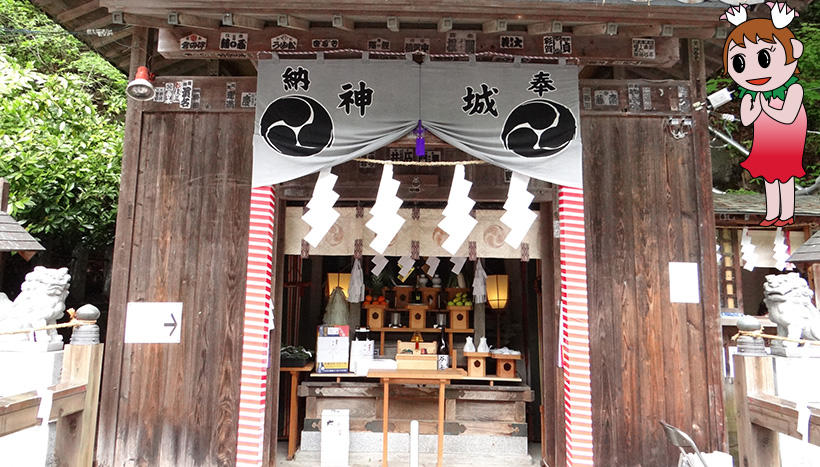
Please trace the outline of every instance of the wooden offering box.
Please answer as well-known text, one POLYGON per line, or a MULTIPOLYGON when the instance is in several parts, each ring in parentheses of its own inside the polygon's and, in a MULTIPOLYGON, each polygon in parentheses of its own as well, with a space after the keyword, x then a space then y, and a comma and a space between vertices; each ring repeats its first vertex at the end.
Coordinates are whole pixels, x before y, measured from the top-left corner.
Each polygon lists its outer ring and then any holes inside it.
POLYGON ((516 378, 516 360, 520 360, 522 356, 518 355, 494 354, 492 356, 496 361, 497 364, 496 375, 502 378, 516 378))
POLYGON ((416 349, 416 342, 409 342, 397 341, 397 349, 396 360, 398 369, 436 370, 437 368, 438 357, 436 353, 436 343, 432 342, 418 342, 419 349, 416 349), (401 353, 406 349, 412 350, 413 354, 401 353), (423 349, 427 353, 422 353, 423 349))
POLYGON ((463 352, 467 360, 467 371, 469 377, 482 377, 486 376, 486 358, 490 356, 490 353, 484 352, 463 352))
POLYGON ((369 304, 367 305, 363 305, 367 312, 367 324, 370 329, 380 328, 384 327, 384 323, 385 307, 384 305, 369 304))
POLYGON ((440 288, 430 287, 422 287, 418 289, 422 294, 422 299, 424 304, 428 306, 428 308, 435 308, 437 304, 438 296, 441 290, 440 288))
POLYGON ((412 329, 421 329, 426 328, 426 313, 428 308, 426 304, 408 304, 409 314, 409 327, 412 329))
POLYGON ((469 322, 470 310, 473 308, 469 306, 456 306, 450 305, 447 307, 450 313, 450 327, 453 329, 469 329, 469 322))

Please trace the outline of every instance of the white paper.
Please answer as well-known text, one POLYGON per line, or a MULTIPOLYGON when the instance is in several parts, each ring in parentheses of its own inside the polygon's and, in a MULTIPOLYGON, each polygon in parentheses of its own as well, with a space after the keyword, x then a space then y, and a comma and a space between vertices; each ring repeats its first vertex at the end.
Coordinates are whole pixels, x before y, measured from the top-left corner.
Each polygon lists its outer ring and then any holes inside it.
POLYGON ((427 272, 428 275, 432 277, 434 276, 438 267, 440 263, 440 259, 438 257, 434 256, 429 256, 431 257, 428 257, 425 264, 429 266, 429 268, 427 272))
POLYGON ((377 255, 372 258, 371 262, 375 265, 371 270, 372 274, 377 276, 381 273, 384 268, 388 263, 387 258, 382 255, 377 255))
POLYGON ((308 211, 302 216, 302 220, 312 228, 304 238, 313 248, 318 246, 321 241, 341 214, 333 208, 340 195, 332 190, 338 178, 329 168, 321 170, 313 191, 312 197, 307 204, 308 211))
POLYGON ((699 288, 699 281, 698 264, 691 262, 669 262, 670 303, 700 303, 699 288))
POLYGON ((179 302, 128 302, 126 312, 125 332, 124 343, 179 343, 181 337, 183 304, 179 302))
POLYGON ((319 336, 317 340, 316 363, 329 363, 348 362, 349 340, 349 336, 319 336))
POLYGON ((459 274, 461 271, 465 263, 466 263, 467 257, 454 257, 450 258, 450 263, 453 263, 452 273, 455 274, 459 274))
POLYGON ((321 444, 321 467, 347 467, 349 464, 349 451, 350 445, 349 438, 350 434, 349 429, 349 409, 322 409, 321 444))

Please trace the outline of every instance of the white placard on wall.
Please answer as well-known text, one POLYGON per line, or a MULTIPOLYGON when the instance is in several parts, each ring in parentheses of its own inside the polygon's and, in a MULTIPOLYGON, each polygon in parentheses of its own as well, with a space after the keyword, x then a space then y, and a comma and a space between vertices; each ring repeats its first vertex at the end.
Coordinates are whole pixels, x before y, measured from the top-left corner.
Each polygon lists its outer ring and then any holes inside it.
POLYGON ((180 343, 182 318, 182 302, 131 302, 127 303, 124 343, 180 343))
POLYGON ((700 303, 698 264, 693 262, 669 262, 670 303, 700 303))

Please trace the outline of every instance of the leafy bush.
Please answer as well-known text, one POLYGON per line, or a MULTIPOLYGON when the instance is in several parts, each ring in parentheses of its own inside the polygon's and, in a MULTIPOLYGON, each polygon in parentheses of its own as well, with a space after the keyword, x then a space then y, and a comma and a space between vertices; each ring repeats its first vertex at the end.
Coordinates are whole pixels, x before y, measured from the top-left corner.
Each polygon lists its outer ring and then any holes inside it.
POLYGON ((120 172, 124 123, 126 76, 26 1, 22 0, 0 0, 0 60, 0 175, 10 182, 10 213, 25 224, 30 233, 49 243, 49 247, 68 252, 78 245, 93 250, 113 244, 120 172))

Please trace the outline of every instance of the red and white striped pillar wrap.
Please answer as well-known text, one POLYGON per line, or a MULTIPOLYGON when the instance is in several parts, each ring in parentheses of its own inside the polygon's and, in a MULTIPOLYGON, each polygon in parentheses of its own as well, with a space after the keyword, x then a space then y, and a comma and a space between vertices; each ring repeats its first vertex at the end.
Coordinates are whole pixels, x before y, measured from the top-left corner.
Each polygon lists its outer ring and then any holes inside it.
POLYGON ((269 332, 273 327, 273 319, 271 297, 272 267, 274 232, 275 191, 272 186, 253 188, 251 193, 246 292, 242 356, 236 466, 262 466, 266 393, 266 378, 269 355, 269 332))
POLYGON ((559 191, 559 243, 561 271, 561 296, 562 330, 561 355, 564 374, 565 425, 567 466, 584 465, 593 465, 593 445, 591 397, 587 294, 587 275, 586 264, 583 190, 575 188, 561 187, 559 191))

